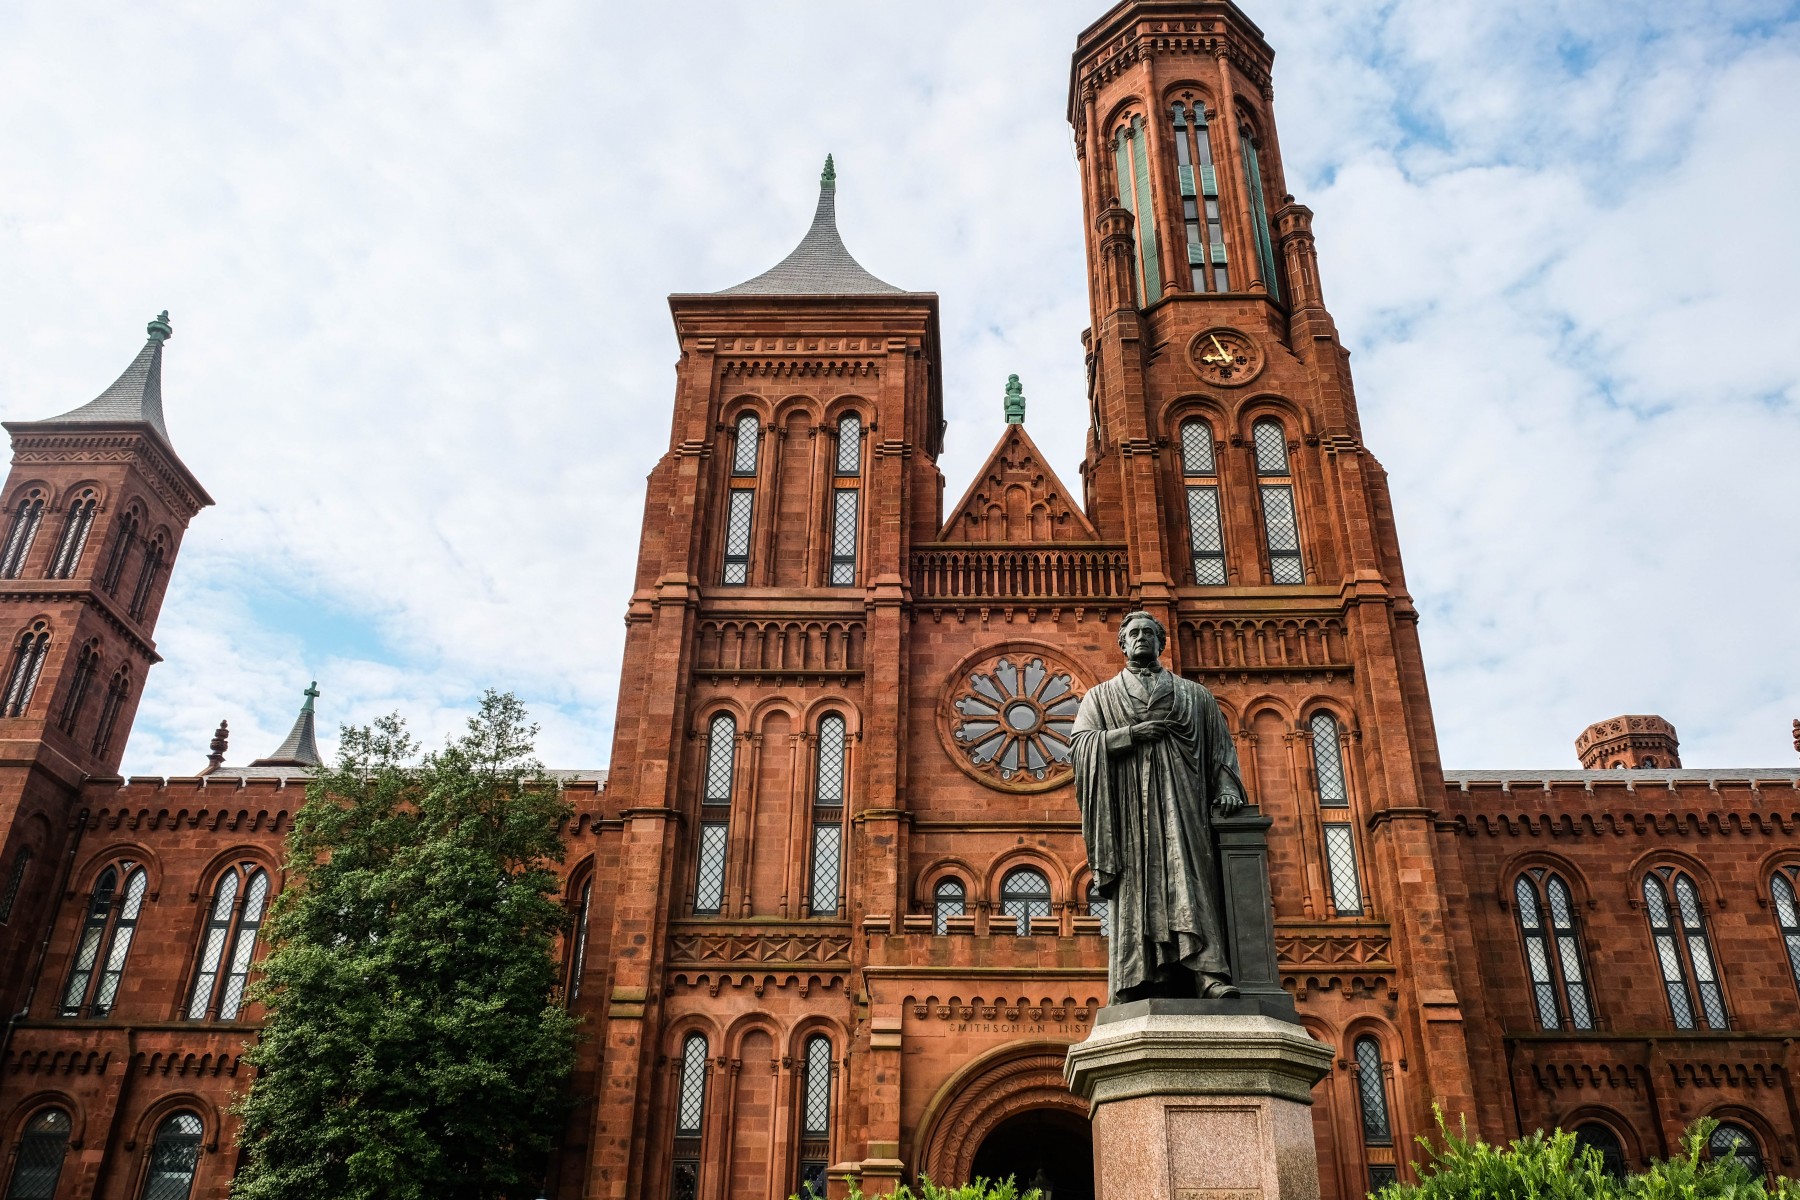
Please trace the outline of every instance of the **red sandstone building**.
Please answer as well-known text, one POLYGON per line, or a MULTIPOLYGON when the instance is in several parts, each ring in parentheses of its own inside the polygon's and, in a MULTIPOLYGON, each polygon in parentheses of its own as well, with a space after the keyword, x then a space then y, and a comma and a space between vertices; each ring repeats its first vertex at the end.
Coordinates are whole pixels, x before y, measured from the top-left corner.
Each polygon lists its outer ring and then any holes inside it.
MULTIPOLYGON (((937 297, 875 279, 841 245, 829 165, 813 226, 790 258, 744 285, 670 298, 680 346, 669 449, 651 473, 609 778, 569 774, 567 1002, 589 1022, 571 1121, 546 1192, 549 1197, 766 1200, 822 1179, 1041 1175, 1059 1200, 1092 1196, 1084 1110, 1062 1085, 1061 1058, 1104 1002, 1106 911, 1090 893, 1067 763, 1067 729, 1081 691, 1116 671, 1118 618, 1143 606, 1172 630, 1167 662, 1215 691, 1237 732, 1247 785, 1267 816, 1281 969, 1307 1027, 1339 1053, 1314 1105, 1324 1195, 1347 1200, 1400 1171, 1435 1102, 1491 1139, 1561 1123, 1630 1164, 1669 1152, 1684 1125, 1705 1114, 1728 1122, 1717 1145, 1795 1171, 1800 770, 1684 771, 1669 724, 1637 715, 1591 726, 1578 743, 1583 770, 1444 770, 1383 470, 1363 442, 1346 357, 1323 298, 1307 210, 1287 194, 1271 105, 1271 48, 1226 0, 1131 0, 1081 34, 1069 95, 1088 229, 1090 430, 1078 490, 1058 479, 1031 441, 1015 387, 995 450, 961 499, 948 504, 937 463, 944 426, 937 297)), ((9 645, 0 710, 0 1000, 8 1015, 0 1074, 0 1196, 57 1200, 226 1197, 236 1160, 229 1104, 259 1012, 241 998, 314 748, 310 696, 287 744, 257 763, 171 779, 117 777, 169 571, 206 493, 174 451, 161 415, 162 320, 124 376, 95 401, 50 420, 15 424, 0 557, 0 630, 9 645)))

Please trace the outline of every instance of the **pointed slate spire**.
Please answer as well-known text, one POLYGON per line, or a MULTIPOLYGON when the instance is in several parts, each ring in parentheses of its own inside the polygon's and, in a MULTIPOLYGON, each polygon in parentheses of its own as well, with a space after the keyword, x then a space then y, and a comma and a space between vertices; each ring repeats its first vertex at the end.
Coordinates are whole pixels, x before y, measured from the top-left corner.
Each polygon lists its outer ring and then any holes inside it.
POLYGON ((904 294, 904 290, 878 279, 861 266, 847 251, 836 226, 835 213, 836 172, 832 157, 828 154, 821 177, 819 202, 812 225, 798 247, 781 262, 761 275, 715 294, 726 295, 857 295, 904 294))
POLYGON ((77 423, 108 424, 125 422, 148 424, 166 444, 170 441, 163 414, 161 384, 163 345, 173 334, 165 309, 147 325, 147 341, 138 355, 114 383, 93 400, 71 411, 49 419, 48 423, 77 423))
POLYGON ((314 701, 320 694, 315 681, 303 693, 305 699, 299 714, 288 736, 271 756, 253 761, 252 767, 285 767, 316 768, 322 765, 322 759, 316 743, 314 701))
POLYGON ((1007 424, 1024 424, 1026 402, 1023 394, 1020 378, 1017 374, 1010 374, 1006 385, 1004 404, 1005 420, 1007 424))

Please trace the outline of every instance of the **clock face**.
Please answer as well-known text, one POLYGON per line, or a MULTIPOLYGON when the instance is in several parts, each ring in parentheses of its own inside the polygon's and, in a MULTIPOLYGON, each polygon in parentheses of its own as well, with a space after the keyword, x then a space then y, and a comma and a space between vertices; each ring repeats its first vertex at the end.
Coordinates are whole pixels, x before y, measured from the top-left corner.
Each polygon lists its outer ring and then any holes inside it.
POLYGON ((1206 381, 1221 386, 1237 386, 1248 382, 1260 372, 1263 362, 1261 352, 1255 342, 1245 334, 1227 328, 1215 328, 1203 332, 1194 338, 1189 347, 1189 356, 1198 374, 1206 381))

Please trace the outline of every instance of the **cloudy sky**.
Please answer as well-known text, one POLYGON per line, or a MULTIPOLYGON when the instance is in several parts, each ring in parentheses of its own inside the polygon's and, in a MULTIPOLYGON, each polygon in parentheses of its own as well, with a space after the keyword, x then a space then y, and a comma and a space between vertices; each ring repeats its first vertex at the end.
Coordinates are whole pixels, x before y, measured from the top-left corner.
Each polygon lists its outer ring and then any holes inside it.
MULTIPOLYGON (((545 760, 569 768, 605 764, 644 476, 666 445, 675 353, 665 295, 726 287, 778 261, 806 229, 825 152, 838 158, 840 223, 851 250, 880 277, 943 297, 949 495, 959 495, 998 433, 1004 376, 1024 376, 1033 434, 1072 483, 1084 433, 1079 333, 1087 322, 1077 181, 1064 109, 1069 53, 1096 0, 683 3, 674 22, 663 6, 574 0, 136 4, 11 0, 0 22, 0 417, 40 419, 92 398, 131 360, 155 311, 172 311, 164 396, 176 448, 219 502, 190 527, 157 634, 161 650, 125 760, 128 773, 193 773, 218 718, 231 718, 235 763, 270 751, 314 677, 326 726, 400 709, 433 742, 490 686, 517 690, 542 722, 545 760)), ((1277 110, 1290 188, 1314 210, 1326 295, 1353 355, 1367 443, 1389 469, 1449 765, 1573 767, 1572 739, 1590 720, 1655 711, 1678 724, 1688 766, 1794 765, 1787 722, 1800 713, 1800 136, 1800 4, 1784 0, 1246 0, 1277 49, 1277 110)))

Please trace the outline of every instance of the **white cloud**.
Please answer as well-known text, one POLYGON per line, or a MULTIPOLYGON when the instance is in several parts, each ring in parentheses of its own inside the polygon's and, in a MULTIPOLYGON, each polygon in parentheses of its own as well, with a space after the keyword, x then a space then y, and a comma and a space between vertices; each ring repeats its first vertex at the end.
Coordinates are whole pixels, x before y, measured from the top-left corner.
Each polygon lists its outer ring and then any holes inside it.
MULTIPOLYGON (((822 153, 837 153, 845 241, 876 275, 943 295, 951 498, 992 446, 1005 374, 1024 375, 1034 434, 1072 484, 1085 421, 1079 332, 1086 323, 1079 194, 1064 112, 1069 49, 1099 4, 967 5, 860 6, 689 4, 676 31, 658 9, 556 0, 510 5, 296 4, 273 9, 193 3, 137 8, 32 0, 0 9, 0 317, 12 340, 0 369, 4 416, 45 417, 91 397, 131 358, 143 319, 166 305, 175 319, 164 385, 175 444, 220 503, 197 518, 181 553, 127 770, 192 772, 220 715, 235 725, 233 762, 267 752, 286 730, 304 683, 319 677, 326 726, 401 707, 430 741, 458 726, 482 686, 514 687, 534 705, 553 766, 597 766, 606 759, 644 476, 666 444, 675 351, 664 295, 736 283, 780 259, 805 230, 822 153)), ((1623 710, 1663 712, 1682 729, 1690 763, 1786 762, 1784 715, 1800 711, 1796 473, 1797 237, 1782 208, 1800 184, 1800 153, 1778 120, 1800 100, 1800 20, 1775 0, 1634 5, 1458 0, 1298 0, 1250 6, 1280 53, 1276 81, 1289 188, 1316 210, 1326 289, 1355 360, 1368 444, 1390 470, 1448 763, 1565 766, 1581 725, 1623 710)))

